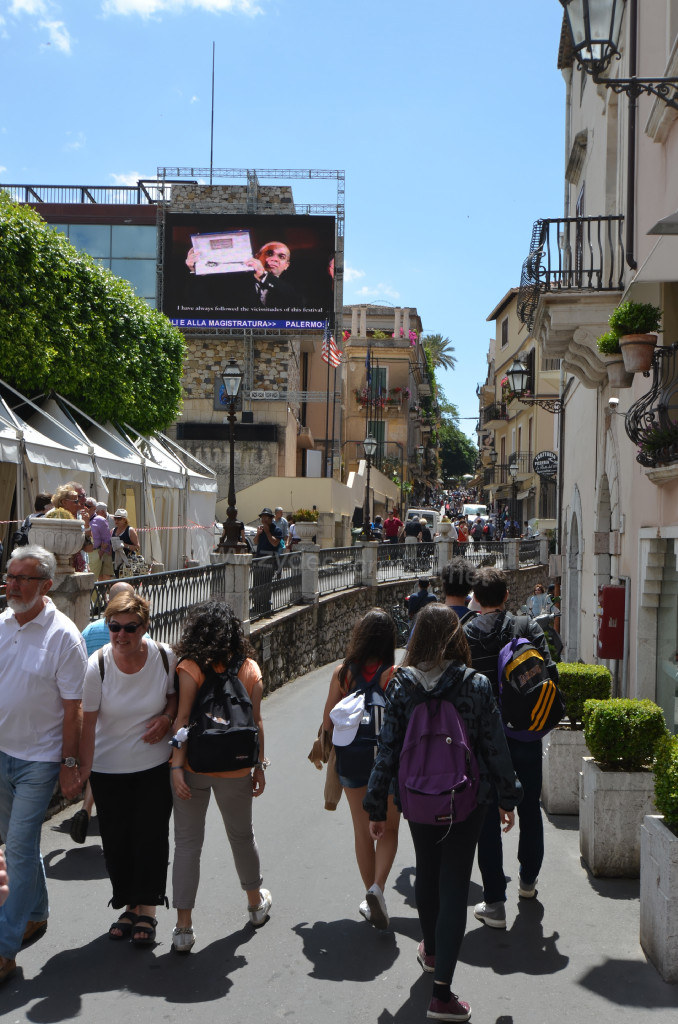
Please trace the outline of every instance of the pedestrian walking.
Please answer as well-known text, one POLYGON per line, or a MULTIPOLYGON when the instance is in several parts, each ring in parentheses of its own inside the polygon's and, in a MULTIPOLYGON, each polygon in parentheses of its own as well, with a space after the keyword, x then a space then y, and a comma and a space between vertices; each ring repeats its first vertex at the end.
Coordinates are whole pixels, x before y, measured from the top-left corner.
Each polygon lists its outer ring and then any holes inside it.
POLYGON ((350 636, 344 661, 333 673, 323 716, 323 728, 329 732, 333 731, 338 775, 349 805, 352 819, 357 864, 366 891, 365 898, 359 905, 359 913, 378 929, 388 928, 389 919, 384 896, 386 884, 397 850, 398 841, 399 815, 391 793, 385 797, 384 831, 377 841, 370 836, 369 817, 362 805, 373 765, 384 706, 383 692, 391 679, 395 658, 396 631, 392 618, 382 609, 372 608, 356 623, 350 636), (346 709, 353 717, 345 724, 330 716, 341 700, 364 692, 362 709, 355 718, 356 710, 346 709))
MULTIPOLYGON (((470 669, 470 651, 457 615, 443 604, 429 604, 419 612, 402 667, 397 670, 391 683, 374 768, 370 776, 364 806, 370 818, 370 833, 377 841, 386 828, 387 793, 394 782, 396 805, 401 806, 401 784, 397 773, 408 725, 418 706, 426 701, 435 714, 436 703, 451 702, 466 730, 468 744, 476 760, 478 774, 476 804, 464 820, 454 821, 454 813, 444 824, 425 824, 408 820, 416 855, 415 897, 423 936, 418 948, 418 960, 424 971, 434 974, 432 996, 426 1016, 443 1021, 468 1021, 472 1007, 452 993, 451 986, 466 925, 468 890, 476 847, 494 784, 500 795, 500 812, 505 832, 513 826, 515 806, 521 795, 510 760, 499 713, 488 679, 470 669)), ((428 775, 435 775, 435 765, 430 765, 428 775)))
POLYGON ((263 887, 259 854, 252 823, 252 800, 265 790, 265 770, 269 763, 264 756, 264 736, 261 708, 263 689, 261 670, 253 657, 254 651, 242 632, 242 625, 228 604, 213 601, 197 606, 187 620, 175 650, 179 663, 180 697, 171 767, 174 807, 175 846, 172 878, 173 906, 178 912, 172 939, 173 950, 187 954, 194 945, 193 912, 197 895, 206 813, 213 792, 223 820, 241 887, 247 895, 249 920, 255 928, 266 924, 272 904, 271 892, 263 887), (251 706, 251 716, 258 738, 258 759, 253 766, 226 770, 198 771, 191 766, 189 750, 180 730, 186 730, 193 721, 192 710, 199 694, 204 695, 209 687, 217 695, 222 691, 224 675, 230 671, 236 676, 246 700, 251 706))

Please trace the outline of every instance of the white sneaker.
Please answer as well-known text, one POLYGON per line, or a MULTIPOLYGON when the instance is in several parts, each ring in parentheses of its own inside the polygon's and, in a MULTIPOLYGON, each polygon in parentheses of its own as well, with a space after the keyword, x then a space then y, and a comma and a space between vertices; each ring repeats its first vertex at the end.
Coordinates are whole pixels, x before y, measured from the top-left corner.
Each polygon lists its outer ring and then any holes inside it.
POLYGON ((501 901, 492 903, 484 902, 475 905, 474 910, 474 917, 493 928, 502 929, 506 929, 506 918, 505 903, 501 901))
POLYGON ((518 893, 521 898, 528 899, 536 898, 537 890, 538 877, 531 883, 526 883, 519 879, 519 884, 518 893))
POLYGON ((187 927, 174 927, 172 935, 172 948, 179 953, 188 953, 192 948, 195 943, 196 938, 192 926, 187 927))
POLYGON ((389 922, 389 918, 383 894, 379 886, 375 882, 366 893, 366 901, 370 910, 370 923, 379 929, 384 929, 388 928, 389 922))
POLYGON ((256 907, 248 907, 248 912, 250 921, 255 928, 263 926, 267 922, 272 903, 272 897, 270 892, 266 889, 261 888, 260 891, 262 899, 260 904, 256 907))
POLYGON ((369 923, 371 923, 371 912, 367 900, 363 900, 359 906, 359 912, 365 919, 369 923))

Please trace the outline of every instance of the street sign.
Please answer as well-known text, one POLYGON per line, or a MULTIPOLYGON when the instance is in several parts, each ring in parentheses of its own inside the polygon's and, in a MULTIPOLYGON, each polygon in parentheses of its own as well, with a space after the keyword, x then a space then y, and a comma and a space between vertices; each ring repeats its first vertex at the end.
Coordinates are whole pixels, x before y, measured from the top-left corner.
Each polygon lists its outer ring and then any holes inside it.
POLYGON ((533 471, 541 476, 550 477, 556 475, 558 468, 558 456, 555 452, 549 451, 543 451, 536 454, 533 460, 533 471))

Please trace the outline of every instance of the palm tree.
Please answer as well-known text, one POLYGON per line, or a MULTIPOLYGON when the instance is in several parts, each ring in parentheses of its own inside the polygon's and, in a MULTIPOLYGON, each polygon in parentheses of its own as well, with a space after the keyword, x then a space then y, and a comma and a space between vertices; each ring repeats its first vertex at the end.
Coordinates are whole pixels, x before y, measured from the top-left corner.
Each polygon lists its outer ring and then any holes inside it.
POLYGON ((456 359, 453 354, 454 348, 447 337, 444 338, 440 333, 428 335, 422 338, 422 343, 430 353, 433 361, 434 369, 439 367, 448 370, 454 370, 456 363, 456 359))

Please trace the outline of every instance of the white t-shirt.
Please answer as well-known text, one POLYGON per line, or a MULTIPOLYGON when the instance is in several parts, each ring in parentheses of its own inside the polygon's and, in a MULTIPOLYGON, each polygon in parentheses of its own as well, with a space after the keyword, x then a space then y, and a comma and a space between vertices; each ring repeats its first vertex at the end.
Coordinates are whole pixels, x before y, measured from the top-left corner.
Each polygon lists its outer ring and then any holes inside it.
POLYGON ((125 774, 150 769, 168 761, 170 755, 169 734, 158 743, 150 744, 143 741, 143 735, 150 720, 163 712, 168 694, 174 693, 174 678, 177 660, 173 652, 168 651, 169 673, 165 669, 158 646, 153 640, 147 639, 147 661, 139 672, 128 674, 120 671, 115 663, 110 643, 103 646, 104 664, 104 679, 102 684, 98 651, 88 659, 83 698, 83 712, 98 712, 96 727, 93 771, 108 774, 125 774))
POLYGON ((0 614, 0 750, 8 755, 25 760, 43 762, 60 762, 62 757, 62 737, 64 713, 62 699, 81 700, 87 661, 85 643, 74 623, 56 608, 49 598, 39 615, 21 627, 10 608, 0 614))

